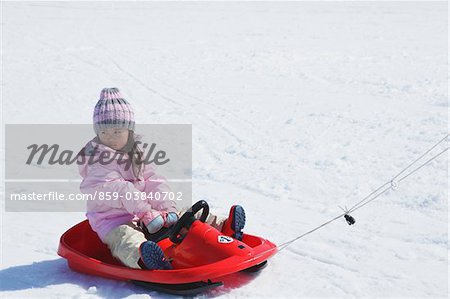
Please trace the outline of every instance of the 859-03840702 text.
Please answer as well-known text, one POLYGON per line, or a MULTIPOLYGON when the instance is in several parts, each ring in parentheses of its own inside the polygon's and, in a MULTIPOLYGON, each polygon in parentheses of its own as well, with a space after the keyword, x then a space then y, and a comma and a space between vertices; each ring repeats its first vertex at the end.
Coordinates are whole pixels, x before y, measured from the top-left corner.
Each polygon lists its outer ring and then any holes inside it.
POLYGON ((147 192, 127 192, 123 193, 115 192, 106 192, 96 191, 92 194, 74 193, 67 194, 54 191, 43 193, 38 193, 34 192, 28 193, 10 193, 10 201, 59 201, 70 200, 68 201, 97 200, 107 201, 112 200, 145 200, 143 201, 153 200, 158 201, 171 200, 182 201, 182 192, 174 192, 166 191, 145 193, 147 192))

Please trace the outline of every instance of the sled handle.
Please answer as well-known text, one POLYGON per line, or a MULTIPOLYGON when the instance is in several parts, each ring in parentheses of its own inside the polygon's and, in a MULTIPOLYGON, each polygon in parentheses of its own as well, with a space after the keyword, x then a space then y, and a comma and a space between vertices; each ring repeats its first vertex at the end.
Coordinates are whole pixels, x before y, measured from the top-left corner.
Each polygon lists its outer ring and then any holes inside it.
POLYGON ((196 219, 195 214, 201 210, 202 210, 202 215, 197 219, 202 222, 205 222, 209 214, 209 206, 207 202, 203 200, 201 200, 196 203, 186 212, 185 212, 174 226, 172 231, 169 237, 170 241, 176 244, 180 244, 184 238, 186 234, 182 235, 180 233, 184 227, 187 231, 196 219))

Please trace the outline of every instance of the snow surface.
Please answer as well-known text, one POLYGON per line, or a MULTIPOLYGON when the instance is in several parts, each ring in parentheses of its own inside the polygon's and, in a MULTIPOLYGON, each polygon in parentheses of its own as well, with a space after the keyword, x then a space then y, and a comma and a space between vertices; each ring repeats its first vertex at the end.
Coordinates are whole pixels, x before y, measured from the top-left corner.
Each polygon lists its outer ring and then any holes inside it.
MULTIPOLYGON (((394 175, 447 134, 448 97, 447 93, 448 19, 447 2, 232 2, 152 2, 2 2, 2 123, 89 123, 100 88, 118 86, 135 108, 137 123, 189 123, 193 125, 193 199, 207 199, 216 213, 225 215, 230 205, 240 203, 247 209, 247 230, 281 244, 342 213, 338 205, 351 206, 394 175)), ((357 223, 351 227, 339 220, 301 239, 271 259, 267 268, 254 277, 242 277, 240 281, 202 296, 225 297, 333 297, 352 298, 395 297, 448 297, 448 163, 445 155, 400 184, 399 188, 354 213, 357 223)), ((72 272, 56 253, 60 234, 84 218, 84 213, 3 213, 2 217, 0 293, 5 298, 153 298, 172 297, 124 283, 72 272)))

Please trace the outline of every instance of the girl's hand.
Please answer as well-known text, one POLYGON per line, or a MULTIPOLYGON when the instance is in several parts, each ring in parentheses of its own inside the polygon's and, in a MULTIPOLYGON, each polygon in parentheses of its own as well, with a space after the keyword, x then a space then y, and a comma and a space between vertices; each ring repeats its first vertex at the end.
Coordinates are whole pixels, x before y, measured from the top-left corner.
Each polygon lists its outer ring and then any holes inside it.
POLYGON ((166 227, 166 228, 170 227, 175 224, 178 220, 178 215, 174 212, 170 212, 168 213, 164 211, 161 211, 159 215, 147 223, 146 227, 149 233, 153 234, 159 231, 162 227, 166 227))
POLYGON ((158 215, 158 216, 149 222, 146 226, 147 229, 150 234, 153 234, 157 232, 164 226, 165 222, 162 216, 160 215, 158 215))
POLYGON ((165 224, 164 222, 164 227, 170 227, 175 224, 178 220, 179 218, 177 213, 173 212, 169 212, 166 217, 165 224))

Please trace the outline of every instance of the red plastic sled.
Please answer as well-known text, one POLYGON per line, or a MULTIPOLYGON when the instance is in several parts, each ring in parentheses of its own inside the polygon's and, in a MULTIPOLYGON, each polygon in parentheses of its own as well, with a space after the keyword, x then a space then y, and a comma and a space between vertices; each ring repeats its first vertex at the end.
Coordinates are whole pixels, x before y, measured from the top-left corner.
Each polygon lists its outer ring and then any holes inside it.
POLYGON ((222 285, 222 281, 213 282, 211 281, 244 270, 251 272, 257 271, 266 265, 266 260, 277 252, 276 245, 263 238, 247 234, 243 235, 242 242, 225 235, 204 222, 209 212, 208 204, 204 201, 199 201, 187 212, 180 219, 160 240, 156 240, 172 264, 173 270, 145 270, 128 268, 112 256, 108 248, 91 228, 87 220, 80 223, 71 228, 61 236, 58 253, 62 257, 67 259, 69 267, 76 271, 113 279, 130 281, 157 291, 161 291, 180 295, 195 294, 222 285), (202 216, 197 220, 194 216, 199 210, 203 210, 202 216))

